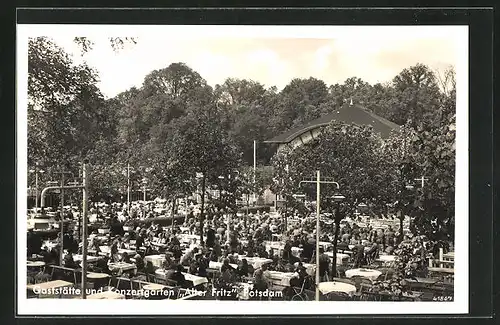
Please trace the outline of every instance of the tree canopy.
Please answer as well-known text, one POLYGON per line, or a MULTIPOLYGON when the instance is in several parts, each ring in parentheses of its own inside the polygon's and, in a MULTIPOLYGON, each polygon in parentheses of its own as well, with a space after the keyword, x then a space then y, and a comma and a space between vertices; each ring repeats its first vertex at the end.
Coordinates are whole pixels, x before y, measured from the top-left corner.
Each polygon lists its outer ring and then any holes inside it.
MULTIPOLYGON (((29 39, 28 71, 28 163, 31 168, 36 162, 50 171, 44 177, 48 179, 57 177, 55 173, 66 167, 78 176, 79 163, 85 157, 89 158, 93 166, 92 194, 97 197, 115 197, 121 194, 127 183, 125 169, 128 163, 134 168, 132 183, 136 188, 145 177, 153 194, 173 199, 188 192, 199 191, 203 194, 210 188, 238 195, 231 197, 226 195, 225 204, 234 208, 235 196, 255 191, 261 193, 268 185, 291 204, 297 203, 292 195, 299 191, 298 184, 302 179, 312 177, 316 169, 340 183, 346 206, 353 207, 362 202, 368 204, 374 213, 386 213, 387 206, 398 202, 408 208, 403 213, 411 213, 416 221, 413 226, 423 233, 429 231, 427 219, 437 220, 438 229, 453 229, 455 173, 455 74, 453 68, 440 72, 419 63, 404 69, 389 82, 372 85, 356 76, 347 79, 341 84, 328 85, 316 78, 294 79, 281 90, 252 80, 230 78, 212 88, 202 76, 184 63, 176 62, 146 75, 141 86, 128 89, 110 99, 105 99, 98 88, 98 74, 86 64, 75 64, 70 56, 47 37, 29 39), (272 145, 264 145, 262 141, 336 110, 352 102, 402 126, 389 139, 383 140, 367 125, 347 125, 333 121, 317 139, 293 150, 276 151, 272 145), (257 162, 259 166, 271 165, 273 171, 256 174, 257 184, 253 185, 253 140, 257 141, 257 162), (415 178, 423 176, 429 179, 423 189, 418 187, 415 178), (414 183, 415 191, 404 193, 404 185, 414 183)), ((74 41, 81 46, 83 52, 92 50, 93 42, 85 38, 78 38, 74 41)), ((120 47, 136 39, 121 38, 110 40, 112 46, 120 47)), ((333 188, 325 187, 325 195, 332 195, 333 188)))

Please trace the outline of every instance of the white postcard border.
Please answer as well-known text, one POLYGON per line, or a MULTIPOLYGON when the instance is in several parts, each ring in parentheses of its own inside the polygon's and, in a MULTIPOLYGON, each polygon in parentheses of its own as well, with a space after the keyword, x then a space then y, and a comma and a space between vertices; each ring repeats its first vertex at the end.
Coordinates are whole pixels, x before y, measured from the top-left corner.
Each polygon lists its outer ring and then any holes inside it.
POLYGON ((334 314, 338 315, 385 314, 407 315, 412 314, 467 314, 469 308, 468 243, 469 235, 468 200, 469 196, 468 171, 468 26, 200 26, 86 25, 25 25, 17 25, 17 103, 16 110, 17 172, 16 176, 17 184, 17 255, 15 281, 17 285, 17 315, 110 315, 120 312, 125 312, 129 315, 260 315, 286 314, 309 315, 334 314), (106 35, 115 36, 139 37, 143 34, 164 32, 184 38, 216 37, 293 38, 337 38, 346 37, 357 39, 378 37, 397 40, 410 37, 421 38, 437 38, 442 37, 455 39, 457 46, 456 78, 457 82, 456 155, 456 218, 455 239, 455 297, 453 302, 293 302, 246 301, 237 303, 226 301, 185 301, 93 300, 26 299, 26 292, 26 255, 26 222, 24 216, 27 206, 26 198, 27 178, 27 57, 29 37, 56 35, 83 36, 103 35, 103 30, 106 35))

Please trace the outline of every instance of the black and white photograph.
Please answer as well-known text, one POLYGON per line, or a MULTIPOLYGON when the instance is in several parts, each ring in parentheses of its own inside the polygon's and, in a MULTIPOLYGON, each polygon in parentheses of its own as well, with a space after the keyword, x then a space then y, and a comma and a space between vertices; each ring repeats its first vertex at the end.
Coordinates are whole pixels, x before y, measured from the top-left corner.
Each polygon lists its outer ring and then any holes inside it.
POLYGON ((171 315, 223 314, 375 314, 385 312, 388 304, 395 314, 444 313, 468 313, 468 28, 463 26, 355 26, 27 25, 17 26, 17 243, 18 247, 17 288, 19 314, 132 314, 171 315))

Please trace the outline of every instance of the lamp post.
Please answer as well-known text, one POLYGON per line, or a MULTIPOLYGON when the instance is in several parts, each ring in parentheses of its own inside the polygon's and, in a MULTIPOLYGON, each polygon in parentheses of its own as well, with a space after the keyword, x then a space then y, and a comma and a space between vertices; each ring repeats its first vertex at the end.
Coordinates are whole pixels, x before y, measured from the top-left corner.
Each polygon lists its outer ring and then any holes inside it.
POLYGON ((253 142, 253 163, 254 163, 253 168, 253 187, 254 205, 256 205, 257 198, 256 197, 256 165, 257 157, 256 159, 257 149, 257 142, 255 139, 253 142))
POLYGON ((304 180, 299 183, 299 187, 304 183, 316 183, 316 254, 315 252, 316 258, 316 291, 315 300, 319 302, 319 285, 320 281, 319 264, 319 252, 320 230, 320 196, 321 184, 335 184, 338 190, 340 187, 338 183, 333 181, 321 180, 320 172, 319 169, 316 173, 316 180, 304 180))
POLYGON ((130 163, 127 163, 126 171, 127 181, 127 215, 130 216, 130 196, 131 192, 130 179, 130 175, 131 169, 133 169, 134 168, 130 166, 130 163))
POLYGON ((66 174, 74 176, 72 172, 66 171, 64 169, 62 170, 54 173, 59 174, 61 174, 61 178, 60 199, 60 230, 61 249, 60 260, 60 265, 64 264, 63 263, 63 247, 64 225, 64 196, 65 176, 66 174))
POLYGON ((343 214, 339 211, 340 203, 341 202, 345 199, 345 196, 337 192, 337 193, 332 196, 333 201, 337 203, 337 206, 335 210, 334 208, 334 215, 333 213, 335 228, 333 243, 333 251, 332 274, 332 278, 336 276, 337 272, 336 266, 337 262, 337 250, 338 238, 340 226, 340 222, 343 217, 343 214))
POLYGON ((34 173, 35 175, 35 213, 38 213, 38 185, 39 179, 38 175, 39 173, 43 173, 46 171, 39 169, 38 161, 36 164, 35 162, 35 169, 33 169, 29 170, 30 173, 34 173))
POLYGON ((88 173, 89 173, 88 169, 89 165, 86 159, 83 164, 83 174, 82 172, 83 183, 82 185, 70 186, 50 186, 43 189, 41 193, 41 207, 43 208, 45 205, 45 196, 47 191, 51 190, 74 189, 81 189, 83 193, 83 201, 82 203, 83 211, 82 215, 83 223, 82 264, 82 299, 86 299, 86 290, 87 284, 86 280, 87 274, 87 229, 88 218, 87 214, 88 196, 89 184, 88 173))

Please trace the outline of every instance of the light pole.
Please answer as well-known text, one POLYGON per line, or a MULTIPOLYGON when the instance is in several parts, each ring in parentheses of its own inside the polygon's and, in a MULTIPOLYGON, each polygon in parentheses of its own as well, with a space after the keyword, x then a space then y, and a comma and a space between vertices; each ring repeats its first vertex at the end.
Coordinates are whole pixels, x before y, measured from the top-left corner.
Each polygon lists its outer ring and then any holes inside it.
POLYGON ((257 198, 256 197, 256 165, 257 157, 256 159, 257 151, 257 142, 255 139, 253 142, 253 165, 253 193, 254 199, 253 197, 254 205, 256 205, 257 198))
POLYGON ((54 172, 57 174, 61 174, 60 201, 60 206, 61 204, 60 211, 60 232, 61 248, 60 261, 60 265, 64 264, 63 263, 63 252, 64 220, 64 198, 65 174, 72 175, 73 177, 73 172, 65 171, 64 169, 58 172, 54 172))
MULTIPOLYGON (((335 184, 338 190, 340 188, 339 184, 333 181, 321 180, 320 172, 319 169, 316 173, 316 180, 304 180, 299 183, 299 187, 304 183, 316 183, 316 254, 315 252, 316 258, 316 297, 316 301, 319 301, 319 285, 320 281, 319 264, 319 252, 320 230, 320 196, 321 184, 335 184)), ((336 262, 336 255, 335 260, 336 262)))
POLYGON ((33 169, 29 170, 30 173, 35 173, 35 213, 38 213, 38 184, 39 180, 38 175, 40 173, 44 173, 44 170, 39 169, 39 167, 38 163, 39 162, 35 163, 35 167, 34 171, 33 169))
MULTIPOLYGON (((339 209, 336 209, 333 216, 334 218, 335 229, 333 243, 333 252, 332 273, 332 278, 336 276, 337 272, 336 266, 337 264, 337 246, 340 227, 340 222, 342 218, 343 215, 340 213, 339 209)), ((332 198, 334 202, 341 203, 345 198, 346 197, 339 193, 336 193, 332 198)))
POLYGON ((82 204, 83 210, 82 216, 83 220, 83 240, 82 247, 83 245, 82 258, 82 299, 86 299, 86 290, 87 284, 86 280, 87 274, 87 248, 88 244, 87 235, 87 228, 88 218, 87 213, 89 183, 88 174, 89 173, 88 169, 89 165, 86 159, 83 164, 83 174, 82 172, 83 183, 82 185, 70 186, 50 186, 43 189, 41 193, 41 207, 43 208, 45 205, 45 197, 46 193, 50 190, 75 189, 82 189, 83 195, 83 200, 82 204))
POLYGON ((131 189, 130 182, 130 170, 133 169, 130 165, 130 163, 127 163, 126 171, 127 179, 127 215, 130 216, 130 193, 131 189))

